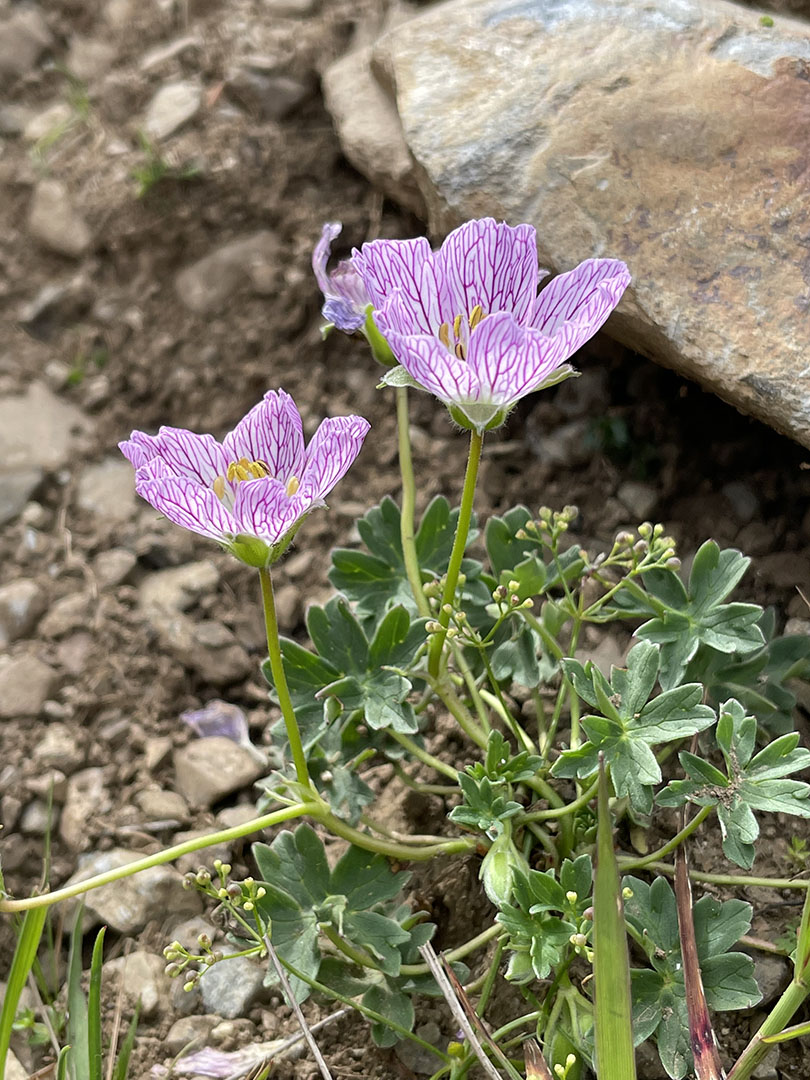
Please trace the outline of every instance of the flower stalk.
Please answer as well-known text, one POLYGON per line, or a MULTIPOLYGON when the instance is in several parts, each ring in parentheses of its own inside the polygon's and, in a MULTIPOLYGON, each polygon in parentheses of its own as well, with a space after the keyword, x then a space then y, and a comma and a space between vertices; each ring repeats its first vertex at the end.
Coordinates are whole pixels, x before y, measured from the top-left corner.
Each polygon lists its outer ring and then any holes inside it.
POLYGON ((423 589, 420 568, 415 545, 415 529, 414 525, 415 505, 415 484, 409 430, 408 395, 407 387, 396 387, 396 399, 398 434, 398 449, 402 488, 402 501, 400 518, 403 559, 409 583, 419 615, 423 617, 430 617, 430 608, 423 589))

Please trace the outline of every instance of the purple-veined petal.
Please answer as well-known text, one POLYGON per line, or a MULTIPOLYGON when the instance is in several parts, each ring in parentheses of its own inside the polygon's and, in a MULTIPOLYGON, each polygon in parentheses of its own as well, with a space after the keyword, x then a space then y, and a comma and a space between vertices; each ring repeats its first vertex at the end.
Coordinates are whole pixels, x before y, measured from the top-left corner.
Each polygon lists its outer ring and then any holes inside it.
POLYGON ((314 273, 325 299, 322 311, 325 318, 343 332, 352 333, 361 328, 365 320, 365 312, 370 300, 364 283, 351 259, 340 261, 331 275, 327 273, 326 268, 331 251, 331 243, 340 233, 343 226, 339 223, 326 223, 323 227, 321 237, 313 252, 312 263, 314 273))
POLYGON ((149 474, 153 471, 150 464, 136 472, 136 492, 168 519, 186 529, 221 542, 228 535, 239 531, 236 521, 211 488, 202 486, 186 477, 161 475, 156 477, 149 474))
POLYGON ((300 472, 304 454, 304 442, 301 418, 292 398, 282 390, 269 392, 239 423, 234 430, 224 437, 223 446, 230 462, 245 457, 249 462, 260 461, 268 466, 270 475, 285 483, 292 476, 300 472))
POLYGON ((591 259, 581 263, 571 271, 558 275, 542 290, 537 299, 531 321, 531 327, 547 335, 554 335, 565 323, 573 321, 585 329, 591 320, 594 328, 580 338, 578 347, 601 326, 618 302, 630 280, 629 271, 622 261, 610 259, 591 259), (579 312, 587 308, 587 319, 581 319, 579 312))
POLYGON ((160 428, 153 444, 160 458, 172 473, 196 481, 204 486, 209 487, 218 475, 223 475, 227 468, 227 460, 223 448, 211 434, 198 434, 187 430, 164 426, 160 428))
POLYGON ((322 228, 321 236, 313 251, 312 258, 312 268, 321 292, 326 296, 330 293, 329 278, 326 271, 326 267, 331 253, 331 244, 342 231, 342 223, 325 223, 322 228))
POLYGON ((433 253, 426 237, 420 237, 412 240, 377 240, 369 242, 353 252, 352 261, 364 283, 375 309, 380 309, 395 295, 403 332, 418 333, 435 333, 446 316, 445 304, 440 297, 441 282, 436 277, 433 253))
POLYGON ((278 543, 310 507, 298 495, 288 496, 284 483, 271 478, 242 481, 237 486, 234 507, 234 516, 238 523, 237 532, 257 537, 271 545, 278 543))
POLYGON ((345 474, 358 455, 370 426, 368 421, 358 415, 324 419, 315 433, 307 449, 298 492, 302 500, 322 501, 328 493, 345 474))
POLYGON ((136 430, 131 433, 130 439, 119 442, 118 446, 124 456, 129 460, 136 470, 158 457, 159 452, 155 444, 155 437, 144 432, 136 430))
POLYGON ((388 338, 393 351, 400 363, 416 382, 447 404, 460 403, 478 399, 479 393, 478 381, 467 362, 448 350, 437 338, 428 335, 408 336, 391 333, 388 338))
POLYGON ((451 296, 454 313, 466 316, 478 305, 488 314, 502 311, 511 312, 518 323, 528 322, 537 292, 539 276, 535 228, 525 224, 514 227, 487 218, 468 222, 448 235, 437 256, 440 270, 451 296))
POLYGON ((509 313, 502 312, 488 317, 474 329, 470 336, 468 362, 479 382, 481 399, 504 405, 512 404, 535 387, 564 360, 562 343, 520 326, 509 313))

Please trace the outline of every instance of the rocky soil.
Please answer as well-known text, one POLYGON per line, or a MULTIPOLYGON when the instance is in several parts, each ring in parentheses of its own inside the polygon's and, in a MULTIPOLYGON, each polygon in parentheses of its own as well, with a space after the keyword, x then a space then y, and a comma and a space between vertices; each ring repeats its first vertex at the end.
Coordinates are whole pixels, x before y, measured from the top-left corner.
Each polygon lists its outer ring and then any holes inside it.
MULTIPOLYGON (((278 608, 285 632, 303 637, 305 605, 328 596, 329 548, 356 542, 354 518, 386 493, 398 494, 392 399, 375 388, 378 370, 360 343, 334 335, 323 344, 310 254, 323 220, 343 220, 346 245, 378 235, 414 235, 424 225, 385 199, 345 161, 320 90, 320 74, 354 40, 376 35, 386 14, 384 0, 61 0, 23 6, 0 0, 0 298, 7 316, 0 326, 0 856, 7 889, 21 896, 39 884, 49 837, 51 888, 252 815, 266 726, 273 717, 257 667, 264 653, 256 584, 250 572, 206 543, 163 522, 134 496, 131 468, 115 447, 134 427, 153 430, 163 423, 223 433, 271 386, 294 394, 310 434, 323 415, 358 412, 374 424, 362 456, 323 512, 312 516, 278 574, 278 608), (253 747, 197 736, 187 715, 221 699, 241 712, 253 747)), ((516 503, 579 504, 581 539, 605 542, 617 528, 648 518, 665 521, 688 557, 707 535, 756 557, 743 594, 776 607, 779 623, 807 633, 809 611, 796 586, 810 584, 810 480, 807 451, 609 340, 601 337, 578 360, 584 376, 525 403, 485 452, 479 507, 482 517, 516 503)), ((164 978, 161 948, 174 937, 191 946, 199 932, 217 933, 195 895, 181 889, 181 873, 201 862, 197 855, 88 896, 86 919, 109 927, 110 1014, 125 963, 125 1010, 140 993, 143 1009, 132 1076, 166 1064, 193 1038, 224 1051, 281 1037, 294 1029, 288 1011, 251 962, 226 979, 215 968, 192 995, 164 978)), ((439 407, 425 395, 413 399, 413 444, 422 506, 438 491, 457 498, 466 449, 439 407)), ((368 1052, 366 1031, 343 1021, 325 1030, 322 1046, 341 1076, 411 1076, 423 1066, 407 1052, 368 1052)), ((476 866, 442 867, 426 883, 448 944, 469 915, 457 906, 474 886, 476 866)), ((382 767, 375 776, 391 814, 422 832, 425 816, 440 829, 446 807, 407 798, 382 767)), ((758 870, 786 872, 786 835, 775 832, 758 870)), ((782 1077, 804 1077, 809 1060, 794 1047, 781 1053, 782 1077)), ((34 1071, 49 1057, 20 1037, 13 1044, 24 1069, 34 1071)), ((586 643, 606 661, 620 658, 626 642, 604 636, 586 643)), ((14 940, 11 923, 0 921, 0 979, 14 940)), ((750 1019, 745 1016, 726 1032, 730 1044, 746 1039, 750 1019)), ((246 854, 239 848, 207 853, 246 868, 246 854)), ((307 1079, 315 1067, 303 1059, 279 1070, 307 1079)), ((312 1021, 329 1010, 310 1004, 312 1021)))

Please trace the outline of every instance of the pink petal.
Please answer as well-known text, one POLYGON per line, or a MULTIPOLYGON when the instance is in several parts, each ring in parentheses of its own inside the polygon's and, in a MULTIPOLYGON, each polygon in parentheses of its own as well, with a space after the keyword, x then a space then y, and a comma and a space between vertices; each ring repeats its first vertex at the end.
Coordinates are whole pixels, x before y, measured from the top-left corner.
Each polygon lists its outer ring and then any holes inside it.
POLYGON ((304 452, 303 430, 300 415, 291 397, 283 391, 271 391, 239 422, 234 430, 224 437, 223 446, 229 461, 237 461, 244 457, 250 462, 259 461, 267 465, 271 476, 276 477, 285 484, 291 475, 297 475, 301 468, 304 452))
POLYGON ((425 237, 407 240, 377 240, 364 244, 361 250, 353 251, 352 262, 363 280, 375 309, 381 309, 390 298, 395 297, 403 332, 416 333, 435 333, 443 320, 439 284, 436 277, 433 254, 428 241, 425 237))
POLYGON ((152 476, 151 464, 136 473, 136 492, 168 519, 186 529, 218 541, 239 531, 236 521, 212 490, 182 476, 152 476))
POLYGON ((455 313, 468 316, 476 305, 481 305, 485 314, 503 311, 511 312, 519 323, 526 322, 537 293, 539 277, 535 228, 525 224, 513 228, 504 223, 496 223, 492 217, 468 222, 448 235, 438 255, 439 272, 446 280, 455 313))
POLYGON ((299 496, 305 500, 322 500, 326 495, 345 474, 358 455, 370 426, 369 422, 358 416, 325 419, 320 425, 307 448, 305 462, 300 480, 299 496))
POLYGON ((234 507, 234 516, 238 523, 237 532, 257 537, 272 545, 281 540, 295 523, 310 507, 298 496, 289 496, 283 484, 275 479, 258 479, 241 482, 237 486, 234 507))
POLYGON ((551 371, 558 367, 564 357, 562 343, 520 326, 510 314, 503 312, 488 317, 474 329, 470 336, 468 362, 479 382, 481 399, 504 405, 513 403, 536 387, 551 371))
POLYGON ((331 244, 339 235, 342 230, 342 223, 325 223, 322 228, 321 236, 313 251, 312 260, 312 267, 320 290, 325 296, 331 293, 329 278, 326 271, 326 267, 331 253, 331 244))
POLYGON ((451 352, 433 336, 421 335, 410 336, 390 334, 389 343, 400 363, 416 382, 447 404, 467 402, 478 398, 478 382, 468 363, 451 352))
POLYGON ((159 452, 155 444, 155 436, 149 435, 141 431, 136 430, 131 433, 130 439, 118 443, 119 448, 124 455, 133 465, 137 469, 156 458, 159 452))
POLYGON ((182 429, 167 427, 161 427, 153 442, 158 455, 174 474, 196 481, 205 486, 210 486, 218 475, 223 475, 227 468, 227 460, 222 447, 211 434, 199 434, 182 429))
POLYGON ((530 326, 547 335, 555 335, 567 322, 575 323, 576 329, 568 330, 569 355, 600 328, 618 302, 631 278, 625 264, 618 260, 606 259, 585 260, 571 271, 557 276, 544 288, 537 299, 530 326))

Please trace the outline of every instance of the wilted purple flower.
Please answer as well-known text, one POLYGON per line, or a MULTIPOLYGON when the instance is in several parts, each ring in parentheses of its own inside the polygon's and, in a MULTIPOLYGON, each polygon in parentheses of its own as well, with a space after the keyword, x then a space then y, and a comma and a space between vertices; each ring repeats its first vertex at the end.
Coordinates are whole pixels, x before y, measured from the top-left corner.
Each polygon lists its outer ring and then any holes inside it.
POLYGON ((353 333, 362 328, 365 322, 367 309, 371 301, 363 281, 357 272, 352 259, 341 260, 331 275, 325 270, 331 253, 331 244, 342 231, 341 223, 326 223, 323 227, 321 237, 313 252, 312 267, 325 300, 322 312, 327 321, 346 333, 353 333))
MULTIPOLYGON (((458 422, 479 431, 500 425, 513 405, 525 395, 573 374, 564 362, 601 327, 618 302, 631 277, 624 263, 614 259, 592 259, 557 277, 538 295, 539 277, 535 229, 527 224, 512 227, 489 218, 469 222, 449 234, 438 251, 432 251, 427 238, 370 241, 352 255, 352 263, 372 299, 375 321, 410 380, 442 399, 458 422)), ((395 369, 387 381, 403 382, 403 374, 395 369)))
POLYGON ((137 430, 119 447, 136 468, 136 492, 175 524, 217 541, 250 566, 268 567, 285 550, 302 519, 314 508, 325 505, 324 498, 354 462, 370 425, 364 418, 353 416, 325 419, 305 448, 301 418, 292 398, 281 390, 269 392, 219 444, 213 436, 163 426, 155 436, 137 430))

